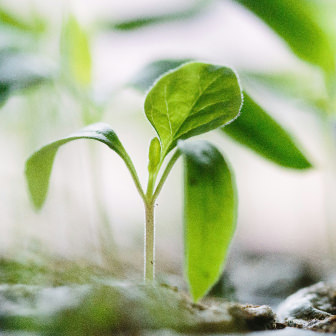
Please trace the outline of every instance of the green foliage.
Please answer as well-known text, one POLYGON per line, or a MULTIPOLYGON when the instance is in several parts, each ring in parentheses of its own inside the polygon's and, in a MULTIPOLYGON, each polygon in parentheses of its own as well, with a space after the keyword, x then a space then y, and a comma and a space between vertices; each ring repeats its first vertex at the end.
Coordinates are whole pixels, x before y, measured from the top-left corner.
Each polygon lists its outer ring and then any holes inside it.
POLYGON ((325 33, 317 23, 307 0, 296 1, 290 0, 257 0, 234 0, 243 5, 259 17, 286 41, 296 55, 306 61, 319 66, 328 73, 335 71, 335 58, 332 47, 325 33))
POLYGON ((71 79, 72 77, 80 86, 86 87, 90 85, 92 80, 92 63, 89 38, 87 34, 73 16, 70 16, 65 24, 62 36, 61 47, 61 52, 66 70, 71 79))
POLYGON ((165 157, 170 150, 174 148, 179 140, 203 133, 224 125, 237 117, 241 106, 242 96, 238 80, 234 72, 229 68, 194 62, 184 65, 159 79, 147 95, 145 103, 145 114, 159 135, 159 139, 155 137, 150 143, 148 168, 149 174, 146 194, 142 189, 132 162, 113 130, 106 124, 95 124, 67 137, 44 146, 28 159, 26 165, 26 175, 31 196, 36 208, 40 208, 45 200, 54 159, 59 147, 71 141, 85 138, 99 141, 107 145, 123 159, 130 172, 138 191, 144 202, 146 216, 145 265, 145 280, 152 280, 154 275, 154 207, 155 201, 172 167, 181 154, 185 157, 186 169, 185 198, 185 222, 186 260, 188 281, 194 301, 200 299, 218 279, 234 229, 236 215, 236 198, 231 173, 221 154, 210 144, 203 142, 193 144, 180 142, 178 150, 172 156, 161 176, 161 180, 156 185, 156 179, 165 157))
POLYGON ((59 148, 63 145, 72 141, 82 139, 90 139, 102 142, 114 151, 125 161, 127 166, 131 166, 129 157, 117 136, 109 126, 103 123, 97 123, 83 129, 69 136, 57 141, 52 142, 34 153, 27 161, 25 172, 29 189, 34 205, 37 209, 41 208, 45 200, 49 185, 50 176, 55 156, 59 148))
POLYGON ((72 284, 84 284, 90 282, 95 277, 106 277, 107 275, 111 275, 101 268, 83 263, 74 262, 64 259, 56 259, 44 253, 42 260, 27 259, 20 260, 0 259, 0 284, 14 285, 45 286, 62 286, 72 284))
POLYGON ((276 72, 272 73, 264 72, 246 72, 244 73, 240 72, 240 77, 243 84, 247 84, 248 89, 257 86, 262 90, 270 93, 278 97, 288 100, 292 100, 299 101, 301 104, 322 115, 326 112, 325 110, 328 103, 328 98, 323 76, 319 71, 306 71, 304 72, 297 72, 293 73, 289 72, 276 72))
POLYGON ((0 105, 6 102, 7 98, 11 95, 23 90, 37 86, 51 79, 52 77, 52 73, 49 68, 45 65, 41 57, 15 50, 6 49, 4 50, 0 50, 0 105))
POLYGON ((36 16, 29 22, 26 21, 15 15, 3 7, 1 7, 0 10, 0 25, 3 26, 18 30, 23 32, 27 32, 35 34, 39 34, 44 32, 46 28, 46 24, 45 23, 41 18, 36 16))
POLYGON ((222 131, 241 144, 253 150, 260 155, 284 167, 298 169, 306 169, 312 167, 310 163, 299 149, 290 135, 273 119, 250 97, 244 92, 244 102, 240 118, 226 127, 221 128, 222 131))
POLYGON ((197 0, 189 8, 182 10, 178 10, 170 13, 147 16, 138 17, 133 19, 122 21, 112 24, 108 24, 109 27, 115 30, 119 30, 124 31, 134 30, 145 27, 157 24, 167 23, 171 22, 178 21, 194 17, 201 12, 204 7, 208 5, 212 1, 206 0, 197 0))
POLYGON ((196 63, 188 63, 173 71, 158 80, 147 95, 145 102, 145 112, 148 119, 155 129, 160 139, 162 150, 163 159, 169 151, 175 147, 178 140, 187 138, 212 130, 229 122, 238 116, 242 100, 240 89, 235 73, 230 69, 225 67, 195 62, 196 63))
MULTIPOLYGON (((311 165, 308 160, 300 150, 292 139, 292 135, 279 124, 265 111, 252 100, 245 91, 245 98, 242 109, 242 115, 237 119, 239 120, 221 129, 226 133, 241 144, 253 150, 260 155, 284 167, 300 169, 310 168, 311 165)), ((164 60, 151 63, 142 70, 131 83, 135 88, 145 91, 155 80, 154 75, 160 76, 166 72, 167 73, 173 69, 168 67, 185 63, 185 60, 164 60)), ((279 88, 285 86, 282 82, 288 78, 286 76, 284 80, 273 80, 279 88)), ((298 88, 299 84, 292 79, 290 88, 298 88)), ((304 89, 300 88, 300 93, 304 89)))
POLYGON ((148 162, 148 169, 149 173, 154 172, 160 162, 161 152, 161 147, 159 139, 155 137, 151 141, 149 149, 148 162))
POLYGON ((203 297, 220 276, 227 253, 235 228, 236 221, 237 203, 236 187, 232 173, 221 153, 210 143, 203 141, 191 142, 179 142, 178 147, 183 154, 185 171, 184 189, 185 253, 185 267, 191 294, 195 301, 203 297))

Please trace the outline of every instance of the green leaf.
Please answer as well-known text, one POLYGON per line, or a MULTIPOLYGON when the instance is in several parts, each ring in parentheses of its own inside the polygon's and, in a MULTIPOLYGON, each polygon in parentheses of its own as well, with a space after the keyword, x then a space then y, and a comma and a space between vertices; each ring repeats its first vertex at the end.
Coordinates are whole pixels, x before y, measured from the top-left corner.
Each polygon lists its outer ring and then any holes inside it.
POLYGON ((129 84, 135 88, 139 90, 144 92, 148 90, 154 83, 157 78, 161 76, 165 73, 182 65, 182 64, 192 61, 189 59, 163 59, 165 60, 160 60, 152 62, 148 64, 136 74, 129 84))
POLYGON ((61 43, 61 47, 62 53, 64 60, 64 65, 66 70, 75 81, 79 84, 85 87, 91 84, 92 78, 92 62, 90 48, 90 43, 88 35, 73 16, 70 16, 64 27, 61 43))
POLYGON ((335 72, 335 58, 331 44, 326 34, 317 23, 312 10, 309 5, 309 1, 305 0, 296 1, 290 0, 234 0, 243 5, 250 10, 260 18, 267 24, 286 41, 294 53, 301 58, 306 61, 321 67, 327 72, 335 72))
POLYGON ((288 168, 301 169, 312 168, 311 164, 297 146, 291 135, 264 111, 248 94, 244 93, 244 102, 240 117, 233 123, 225 127, 221 128, 222 131, 241 144, 253 150, 260 155, 280 165, 288 168))
POLYGON ((151 140, 149 149, 148 160, 148 169, 149 173, 153 173, 160 162, 161 152, 161 146, 159 141, 156 137, 151 140))
POLYGON ((0 50, 0 106, 5 102, 10 95, 19 91, 39 85, 51 79, 52 73, 50 69, 41 58, 35 55, 25 53, 13 50, 0 50))
POLYGON ((32 13, 30 22, 28 22, 10 12, 6 9, 2 7, 0 7, 0 25, 7 26, 11 29, 13 29, 13 28, 22 32, 27 32, 31 33, 38 34, 45 32, 46 27, 46 23, 35 13, 32 13))
POLYGON ((178 140, 188 138, 214 129, 228 123, 237 117, 239 113, 242 101, 241 91, 236 74, 230 69, 226 67, 194 62, 182 66, 160 78, 147 95, 145 102, 145 112, 148 119, 155 129, 160 139, 163 159, 169 151, 175 147, 178 140))
POLYGON ((235 182, 230 168, 221 154, 213 145, 205 141, 184 142, 179 141, 178 146, 184 157, 184 173, 185 177, 184 188, 184 216, 185 270, 191 294, 195 302, 203 297, 218 279, 223 269, 229 246, 235 230, 237 211, 237 199, 235 182))
POLYGON ((192 18, 201 13, 202 9, 207 6, 212 2, 208 0, 202 1, 194 1, 194 4, 188 8, 183 10, 179 10, 170 13, 147 16, 138 17, 133 19, 122 21, 112 24, 108 24, 109 27, 116 30, 120 30, 124 31, 133 30, 157 24, 167 23, 171 22, 184 20, 187 19, 192 18))
POLYGON ((37 151, 27 160, 25 170, 26 177, 30 194, 34 204, 37 209, 41 208, 45 201, 48 189, 50 177, 55 156, 59 148, 63 145, 74 140, 85 139, 90 139, 102 142, 118 154, 124 161, 129 168, 131 166, 129 157, 123 146, 115 133, 110 127, 109 125, 102 123, 98 123, 87 127, 65 138, 50 143, 37 151))
POLYGON ((319 71, 307 71, 303 72, 283 72, 267 73, 245 72, 240 72, 240 78, 243 85, 246 89, 258 87, 262 90, 271 93, 277 97, 281 97, 288 101, 291 100, 299 101, 307 108, 321 114, 326 114, 328 103, 328 95, 325 85, 323 73, 319 71))

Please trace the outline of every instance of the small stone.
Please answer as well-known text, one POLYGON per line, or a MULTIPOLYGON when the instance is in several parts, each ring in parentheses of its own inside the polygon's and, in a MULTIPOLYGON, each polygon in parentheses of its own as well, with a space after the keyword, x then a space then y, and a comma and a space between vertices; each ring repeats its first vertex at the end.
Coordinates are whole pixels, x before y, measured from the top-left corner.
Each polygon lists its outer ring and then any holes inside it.
POLYGON ((284 321, 289 326, 323 332, 327 332, 336 333, 336 282, 320 282, 312 286, 304 288, 289 297, 279 306, 278 313, 278 317, 284 321))

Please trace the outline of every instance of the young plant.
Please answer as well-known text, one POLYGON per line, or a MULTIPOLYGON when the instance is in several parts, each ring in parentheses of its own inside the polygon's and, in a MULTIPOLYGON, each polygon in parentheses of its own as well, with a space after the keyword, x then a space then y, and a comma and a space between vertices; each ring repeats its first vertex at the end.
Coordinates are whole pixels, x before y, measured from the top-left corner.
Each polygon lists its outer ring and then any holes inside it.
POLYGON ((194 62, 188 63, 161 77, 147 94, 144 107, 146 116, 158 135, 152 139, 149 147, 148 180, 146 191, 142 187, 131 159, 114 131, 107 124, 101 123, 91 125, 69 136, 46 145, 32 155, 26 162, 26 176, 31 197, 36 208, 41 208, 46 198, 53 162, 59 147, 71 141, 81 139, 90 139, 102 142, 119 155, 126 165, 144 204, 145 212, 145 258, 144 276, 147 281, 154 280, 155 260, 155 241, 154 204, 162 189, 167 177, 178 158, 184 157, 184 211, 185 271, 191 294, 195 301, 203 297, 216 281, 221 273, 229 245, 233 235, 236 221, 237 196, 235 190, 235 183, 230 168, 221 154, 211 143, 201 140, 190 142, 184 140, 222 126, 234 120, 239 114, 242 103, 242 94, 236 74, 230 68, 194 62))

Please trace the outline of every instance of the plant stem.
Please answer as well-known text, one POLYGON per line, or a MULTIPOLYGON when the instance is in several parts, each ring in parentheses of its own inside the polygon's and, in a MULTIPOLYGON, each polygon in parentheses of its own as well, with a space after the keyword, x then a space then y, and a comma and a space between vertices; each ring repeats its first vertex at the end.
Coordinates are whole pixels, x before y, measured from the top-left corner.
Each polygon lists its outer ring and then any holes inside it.
POLYGON ((145 202, 145 218, 146 222, 145 225, 145 232, 144 239, 145 243, 144 254, 144 277, 145 281, 153 281, 155 272, 155 238, 154 215, 154 202, 145 202))
POLYGON ((172 168, 177 160, 181 154, 179 150, 177 150, 173 155, 167 165, 157 186, 155 191, 153 195, 153 201, 155 201, 161 191, 162 188, 172 168))
POLYGON ((179 157, 181 152, 176 151, 168 163, 156 188, 154 192, 154 190, 156 179, 163 160, 159 164, 155 172, 150 172, 149 175, 147 189, 146 194, 144 198, 145 212, 145 227, 144 242, 145 240, 144 249, 144 277, 145 281, 153 281, 155 276, 155 232, 154 211, 155 201, 159 194, 167 177, 173 166, 179 157))

